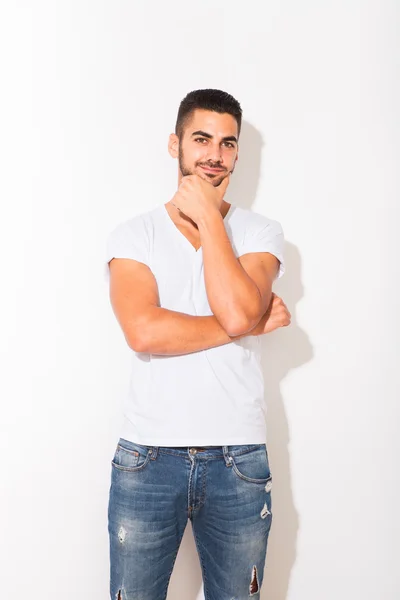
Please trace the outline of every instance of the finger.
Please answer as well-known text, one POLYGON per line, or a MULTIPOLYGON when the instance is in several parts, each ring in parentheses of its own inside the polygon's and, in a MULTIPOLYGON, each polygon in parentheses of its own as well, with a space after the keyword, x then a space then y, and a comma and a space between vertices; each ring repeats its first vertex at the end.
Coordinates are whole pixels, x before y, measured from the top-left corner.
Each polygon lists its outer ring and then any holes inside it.
POLYGON ((230 181, 231 173, 229 173, 222 181, 220 185, 219 184, 218 189, 220 192, 220 196, 222 197, 225 193, 230 181))
POLYGON ((189 175, 181 177, 181 181, 179 187, 186 187, 190 185, 193 181, 193 176, 189 175))
POLYGON ((189 179, 188 181, 187 176, 186 176, 182 178, 180 183, 179 185, 179 189, 186 187, 189 183, 189 179))

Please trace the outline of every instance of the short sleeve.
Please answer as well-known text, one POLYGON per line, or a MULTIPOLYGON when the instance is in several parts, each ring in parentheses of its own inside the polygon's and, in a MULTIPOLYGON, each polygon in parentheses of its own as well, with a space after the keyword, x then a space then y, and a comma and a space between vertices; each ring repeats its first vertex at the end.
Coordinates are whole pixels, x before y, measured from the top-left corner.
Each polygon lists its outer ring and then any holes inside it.
POLYGON ((104 280, 109 283, 109 261, 113 258, 129 258, 143 263, 148 265, 148 248, 146 230, 142 221, 138 216, 120 224, 111 231, 106 241, 104 265, 104 280))
POLYGON ((257 214, 257 219, 253 218, 247 228, 242 245, 240 248, 239 256, 249 253, 258 252, 268 252, 276 256, 280 263, 279 271, 277 277, 281 278, 285 271, 284 254, 283 256, 284 244, 284 237, 283 230, 279 222, 257 214))

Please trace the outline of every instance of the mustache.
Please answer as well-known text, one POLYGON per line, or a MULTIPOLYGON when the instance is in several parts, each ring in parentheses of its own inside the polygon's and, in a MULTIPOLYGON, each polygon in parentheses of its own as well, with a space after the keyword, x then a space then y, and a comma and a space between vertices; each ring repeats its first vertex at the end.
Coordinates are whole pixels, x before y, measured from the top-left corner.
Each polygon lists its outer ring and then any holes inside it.
POLYGON ((219 163, 215 164, 211 163, 197 163, 199 167, 200 166, 201 166, 213 168, 222 169, 225 171, 228 170, 220 164, 219 163))

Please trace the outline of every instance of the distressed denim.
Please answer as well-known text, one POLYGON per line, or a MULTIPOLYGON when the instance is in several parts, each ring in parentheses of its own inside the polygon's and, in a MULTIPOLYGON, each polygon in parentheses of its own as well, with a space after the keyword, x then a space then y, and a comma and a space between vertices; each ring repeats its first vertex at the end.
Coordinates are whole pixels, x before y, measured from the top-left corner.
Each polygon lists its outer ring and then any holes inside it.
POLYGON ((145 446, 120 438, 111 462, 111 479, 108 510, 108 526, 110 549, 110 600, 165 600, 172 571, 188 519, 190 519, 200 563, 206 600, 259 600, 265 564, 268 538, 272 520, 271 501, 271 489, 272 481, 266 444, 190 447, 145 446))

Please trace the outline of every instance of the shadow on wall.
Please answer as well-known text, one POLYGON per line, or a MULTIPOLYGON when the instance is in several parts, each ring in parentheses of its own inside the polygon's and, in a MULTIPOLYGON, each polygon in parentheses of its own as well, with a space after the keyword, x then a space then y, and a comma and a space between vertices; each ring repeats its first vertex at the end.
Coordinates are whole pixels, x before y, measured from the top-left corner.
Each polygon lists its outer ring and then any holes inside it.
POLYGON ((272 496, 272 508, 273 518, 269 540, 263 585, 261 589, 261 599, 286 600, 292 567, 295 563, 297 535, 299 528, 299 517, 293 502, 289 448, 290 441, 288 424, 283 400, 280 390, 280 385, 289 371, 308 362, 313 356, 312 347, 305 332, 297 326, 295 312, 296 303, 302 298, 303 292, 300 275, 300 256, 297 248, 289 243, 285 243, 286 274, 274 286, 275 293, 283 299, 292 315, 291 325, 286 328, 281 328, 262 338, 262 368, 264 376, 267 413, 267 445, 273 481, 272 496))
MULTIPOLYGON (((289 448, 289 430, 280 385, 288 372, 308 362, 313 356, 312 348, 307 336, 296 324, 295 311, 296 304, 303 296, 300 255, 295 245, 285 242, 286 274, 274 284, 274 292, 283 299, 292 315, 291 325, 262 337, 262 368, 264 376, 267 413, 267 445, 273 480, 272 501, 273 520, 269 538, 263 584, 261 589, 260 600, 286 600, 292 568, 296 559, 296 547, 299 518, 294 505, 291 484, 289 448)), ((261 154, 263 143, 260 133, 251 125, 244 121, 240 138, 239 158, 229 189, 228 200, 241 207, 251 209, 256 196, 260 176, 261 154)), ((168 600, 203 600, 201 569, 191 528, 188 521, 168 588, 168 600)), ((268 207, 263 204, 261 213, 268 216, 268 207)))

